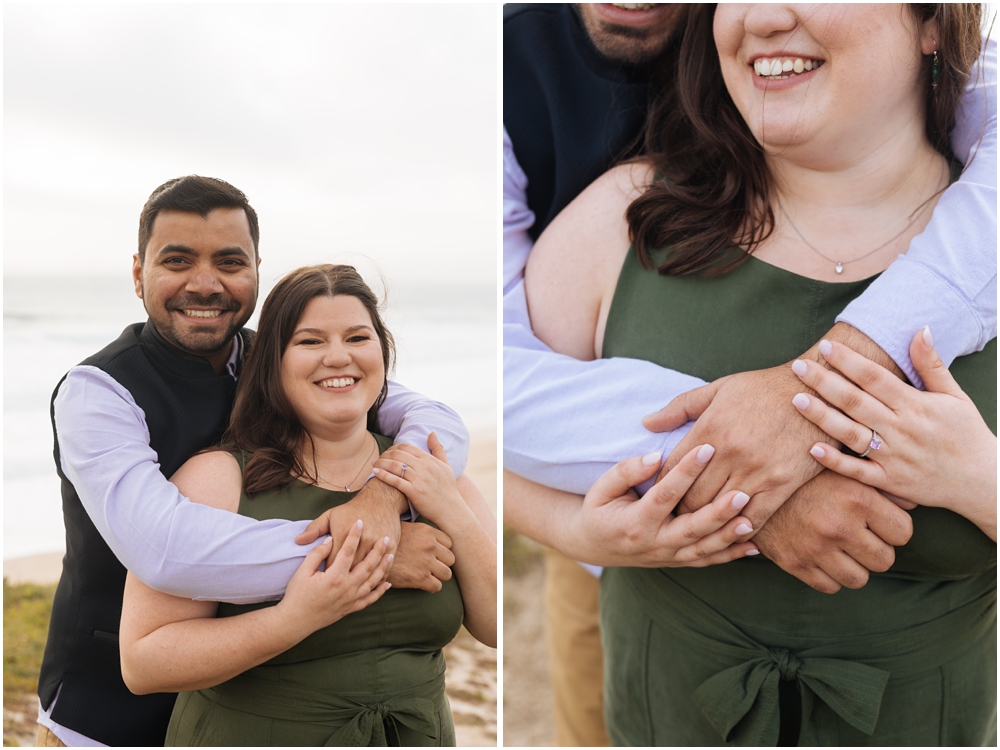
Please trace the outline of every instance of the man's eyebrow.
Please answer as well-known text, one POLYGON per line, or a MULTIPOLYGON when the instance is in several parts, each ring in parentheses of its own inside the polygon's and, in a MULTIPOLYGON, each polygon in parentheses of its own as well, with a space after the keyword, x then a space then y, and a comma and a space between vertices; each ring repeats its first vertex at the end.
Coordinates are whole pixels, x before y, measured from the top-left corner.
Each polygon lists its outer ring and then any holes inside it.
MULTIPOLYGON (((181 254, 191 256, 195 256, 199 254, 190 247, 178 244, 169 244, 158 250, 155 255, 160 256, 170 254, 181 254)), ((249 259, 250 255, 245 249, 239 246, 231 246, 233 247, 222 248, 217 250, 212 253, 212 258, 239 256, 249 259)))

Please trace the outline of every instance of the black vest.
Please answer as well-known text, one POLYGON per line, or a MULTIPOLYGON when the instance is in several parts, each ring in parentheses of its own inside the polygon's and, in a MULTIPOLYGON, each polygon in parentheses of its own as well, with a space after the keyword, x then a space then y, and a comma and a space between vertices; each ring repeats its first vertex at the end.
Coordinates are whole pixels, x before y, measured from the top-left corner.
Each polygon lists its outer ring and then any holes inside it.
POLYGON ((536 220, 529 233, 534 240, 560 211, 619 158, 638 135, 645 120, 651 65, 633 66, 604 58, 591 43, 575 4, 506 4, 504 8, 503 51, 503 119, 519 164, 528 179, 527 200, 536 220))
MULTIPOLYGON (((175 694, 132 695, 121 677, 118 635, 126 571, 99 534, 61 468, 58 435, 55 436, 54 457, 61 481, 67 549, 55 598, 39 684, 41 706, 49 707, 61 682, 62 686, 52 719, 59 724, 105 744, 117 746, 162 746, 175 698, 175 694)), ((227 373, 218 377, 205 359, 181 352, 164 341, 149 323, 130 325, 115 342, 81 363, 102 369, 128 391, 144 413, 152 448, 156 451, 161 472, 168 478, 194 453, 218 441, 227 424, 233 403, 235 380, 227 373)), ((252 331, 241 331, 244 353, 251 342, 252 331)), ((55 434, 54 404, 62 379, 52 396, 53 430, 55 434)))

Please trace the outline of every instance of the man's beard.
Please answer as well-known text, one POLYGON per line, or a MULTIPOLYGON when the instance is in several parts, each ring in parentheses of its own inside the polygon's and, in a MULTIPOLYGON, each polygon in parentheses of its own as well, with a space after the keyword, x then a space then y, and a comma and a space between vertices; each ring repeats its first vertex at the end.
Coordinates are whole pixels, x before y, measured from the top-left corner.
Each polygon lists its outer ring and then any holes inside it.
MULTIPOLYGON (((181 298, 170 300, 165 307, 167 314, 164 321, 153 320, 156 330, 168 343, 185 352, 197 355, 210 355, 224 349, 251 316, 246 310, 241 311, 241 306, 227 295, 215 294, 204 297, 188 294, 181 298), (228 326, 221 330, 207 330, 187 329, 174 324, 174 313, 184 315, 183 309, 207 307, 221 308, 223 314, 229 312, 233 313, 228 326)), ((247 308, 252 311, 252 305, 247 308)))

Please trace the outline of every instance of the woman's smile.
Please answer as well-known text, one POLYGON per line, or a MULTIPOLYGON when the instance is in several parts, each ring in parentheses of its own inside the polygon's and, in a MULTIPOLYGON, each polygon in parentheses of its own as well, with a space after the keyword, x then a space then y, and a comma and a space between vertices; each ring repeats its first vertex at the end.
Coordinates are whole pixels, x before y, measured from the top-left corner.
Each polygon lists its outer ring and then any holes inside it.
POLYGON ((753 69, 753 79, 756 90, 779 91, 810 81, 824 64, 825 60, 817 57, 792 54, 770 55, 763 54, 751 56, 750 65, 753 69))
POLYGON ((336 377, 317 382, 317 385, 325 390, 344 391, 353 386, 358 382, 358 378, 354 377, 336 377))
POLYGON ((380 341, 376 333, 369 313, 358 298, 346 294, 332 297, 315 297, 306 305, 286 348, 281 362, 282 382, 286 396, 302 425, 312 434, 322 434, 333 425, 364 424, 366 414, 378 397, 385 381, 385 372, 380 341))

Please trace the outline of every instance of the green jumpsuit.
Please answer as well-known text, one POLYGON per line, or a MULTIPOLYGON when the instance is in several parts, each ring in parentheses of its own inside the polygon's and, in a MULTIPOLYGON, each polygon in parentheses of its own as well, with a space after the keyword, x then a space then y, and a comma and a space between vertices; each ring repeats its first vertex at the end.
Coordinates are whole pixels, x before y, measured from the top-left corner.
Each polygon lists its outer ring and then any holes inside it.
MULTIPOLYGON (((605 656, 605 690, 610 737, 618 745, 774 745, 789 727, 798 727, 798 745, 996 745, 996 544, 971 523, 948 510, 920 507, 911 512, 915 532, 887 573, 873 573, 866 587, 830 595, 819 593, 760 556, 706 568, 607 569, 601 583, 601 617, 605 656), (793 709, 779 710, 779 693, 797 695, 793 709)), ((872 281, 833 283, 811 280, 752 258, 733 272, 717 278, 664 276, 642 269, 632 251, 623 265, 607 323, 602 356, 642 358, 710 381, 732 373, 781 365, 809 348, 834 324, 836 315, 872 281)), ((979 353, 956 360, 951 371, 996 433, 997 354, 995 338, 979 353)))
MULTIPOLYGON (((313 634, 288 651, 214 688, 179 694, 168 730, 166 745, 235 746, 455 746, 454 725, 444 686, 445 661, 441 649, 457 635, 465 614, 457 583, 453 577, 436 594, 410 589, 391 589, 372 605, 313 634)), ((298 520, 312 519, 352 498, 356 493, 329 491, 297 480, 285 488, 258 494, 252 499, 242 494, 238 513, 261 520, 275 518, 298 520)), ((232 616, 273 604, 219 605, 218 617, 232 616)), ((376 435, 381 452, 392 442, 376 435)))

